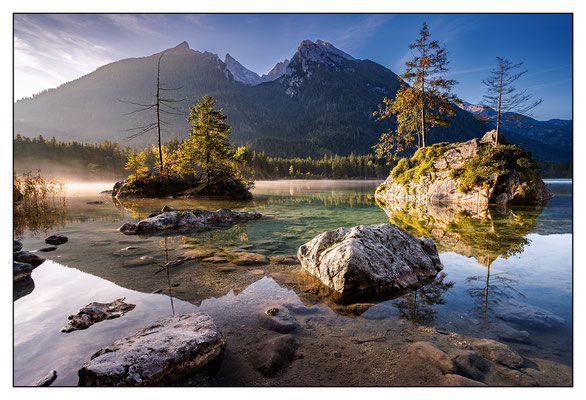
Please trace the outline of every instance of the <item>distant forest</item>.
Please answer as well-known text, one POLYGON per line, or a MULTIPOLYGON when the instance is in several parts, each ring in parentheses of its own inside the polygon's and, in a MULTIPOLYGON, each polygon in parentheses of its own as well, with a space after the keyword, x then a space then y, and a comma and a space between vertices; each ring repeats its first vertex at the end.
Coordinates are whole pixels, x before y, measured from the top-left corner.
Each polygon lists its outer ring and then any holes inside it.
MULTIPOLYGON (((41 171, 44 176, 52 176, 58 179, 85 181, 92 180, 105 180, 112 181, 122 179, 130 173, 124 169, 129 157, 135 151, 128 147, 122 148, 118 143, 107 141, 96 144, 83 144, 75 141, 65 142, 57 141, 53 138, 48 140, 40 136, 32 139, 17 134, 14 140, 14 170, 18 173, 41 171)), ((256 180, 291 179, 385 179, 396 162, 370 155, 329 156, 325 155, 320 159, 268 157, 263 153, 246 151, 244 155, 245 166, 256 180)), ((572 163, 564 162, 562 163, 543 163, 539 164, 543 178, 572 178, 572 163)), ((165 144, 167 148, 176 148, 180 142, 176 139, 165 144)), ((154 157, 146 163, 154 163, 154 157)), ((150 152, 150 147, 142 151, 150 152)))

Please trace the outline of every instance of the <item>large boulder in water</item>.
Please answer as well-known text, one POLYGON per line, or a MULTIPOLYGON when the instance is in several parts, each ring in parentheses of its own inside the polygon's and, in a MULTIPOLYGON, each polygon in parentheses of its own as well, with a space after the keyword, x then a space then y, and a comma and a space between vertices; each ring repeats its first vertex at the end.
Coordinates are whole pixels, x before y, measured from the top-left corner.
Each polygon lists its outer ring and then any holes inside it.
POLYGON ((79 379, 78 386, 158 386, 167 385, 189 376, 212 359, 220 354, 226 344, 225 338, 209 316, 202 313, 168 317, 140 330, 134 334, 119 340, 95 353, 87 363, 78 371, 79 379))
POLYGON ((504 137, 498 135, 494 130, 486 133, 480 140, 476 138, 462 143, 439 143, 418 150, 412 158, 400 160, 389 176, 379 187, 376 192, 377 199, 386 202, 416 202, 420 203, 433 202, 475 204, 545 204, 553 195, 539 176, 536 165, 531 155, 517 146, 509 144, 504 137))
POLYGON ((349 228, 341 228, 321 234, 299 248, 297 255, 304 269, 321 280, 324 284, 343 295, 356 295, 367 292, 381 293, 395 291, 418 285, 421 281, 434 277, 443 268, 434 242, 428 237, 417 238, 395 225, 389 223, 349 228))
POLYGON ((261 213, 253 212, 241 212, 225 208, 215 211, 211 211, 199 209, 188 211, 174 211, 157 213, 150 217, 136 223, 127 223, 118 229, 123 233, 128 234, 144 234, 175 229, 184 229, 200 227, 205 227, 213 224, 242 222, 257 219, 262 217, 261 213))

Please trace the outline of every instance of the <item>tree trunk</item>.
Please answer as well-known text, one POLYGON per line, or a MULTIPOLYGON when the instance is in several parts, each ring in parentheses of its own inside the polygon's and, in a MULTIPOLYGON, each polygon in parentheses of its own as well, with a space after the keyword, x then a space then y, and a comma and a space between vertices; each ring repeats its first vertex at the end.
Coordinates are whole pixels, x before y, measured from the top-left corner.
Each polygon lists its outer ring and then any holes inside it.
POLYGON ((161 179, 163 172, 163 160, 161 140, 160 112, 160 62, 162 55, 158 59, 157 80, 156 105, 157 128, 158 138, 159 157, 160 165, 160 173, 161 179))
POLYGON ((497 131, 495 141, 495 145, 499 145, 498 144, 500 133, 500 129, 501 109, 502 94, 503 86, 503 77, 504 71, 501 70, 500 80, 499 93, 498 107, 497 118, 497 131))

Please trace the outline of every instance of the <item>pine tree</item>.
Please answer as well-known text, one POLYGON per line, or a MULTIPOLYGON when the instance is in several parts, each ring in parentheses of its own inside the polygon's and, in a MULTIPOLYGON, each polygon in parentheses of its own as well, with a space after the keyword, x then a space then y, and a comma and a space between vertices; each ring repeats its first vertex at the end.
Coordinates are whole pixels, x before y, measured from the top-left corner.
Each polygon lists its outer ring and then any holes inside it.
POLYGON ((376 152, 378 156, 389 155, 394 156, 405 149, 414 146, 415 134, 418 138, 418 146, 425 147, 427 143, 427 134, 429 129, 439 126, 446 126, 450 123, 448 117, 454 115, 451 103, 459 101, 457 97, 451 93, 451 89, 458 82, 445 78, 448 68, 449 61, 447 57, 448 53, 445 48, 441 46, 439 42, 430 40, 430 34, 426 23, 424 23, 419 38, 408 47, 417 54, 412 59, 406 62, 406 72, 398 78, 411 85, 403 83, 393 100, 385 98, 374 115, 378 115, 379 120, 396 115, 397 125, 395 131, 383 133, 378 144, 374 146, 376 152))
POLYGON ((230 127, 225 123, 226 117, 221 110, 213 110, 216 103, 209 95, 204 95, 198 103, 190 107, 190 115, 187 120, 192 124, 189 136, 179 147, 178 154, 179 162, 184 173, 198 173, 198 168, 202 168, 208 187, 213 180, 226 176, 235 176, 235 166, 239 160, 230 142, 230 127))
MULTIPOLYGON (((523 63, 514 64, 510 61, 500 57, 496 57, 497 63, 497 67, 491 71, 491 76, 481 82, 487 86, 487 94, 484 96, 483 105, 493 108, 498 113, 494 116, 488 117, 479 117, 480 120, 488 121, 496 118, 497 142, 500 132, 501 125, 506 125, 506 122, 517 121, 527 118, 528 112, 541 103, 542 99, 529 103, 532 95, 527 93, 526 90, 518 91, 512 84, 527 72, 527 70, 515 72, 523 63)), ((515 124, 511 126, 519 126, 515 124)))

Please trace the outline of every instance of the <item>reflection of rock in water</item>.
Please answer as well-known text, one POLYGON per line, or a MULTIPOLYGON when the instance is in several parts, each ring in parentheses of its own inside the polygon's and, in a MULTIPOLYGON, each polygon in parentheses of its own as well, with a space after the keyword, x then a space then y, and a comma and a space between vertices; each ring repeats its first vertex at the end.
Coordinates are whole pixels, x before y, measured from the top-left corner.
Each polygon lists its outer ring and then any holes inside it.
POLYGON ((30 277, 25 279, 14 283, 13 288, 13 302, 33 292, 35 285, 34 280, 30 277))
POLYGON ((428 236, 434 239, 440 251, 450 251, 469 257, 474 257, 480 263, 486 266, 500 256, 504 258, 522 252, 524 247, 529 241, 525 236, 532 232, 535 227, 537 218, 543 209, 542 207, 515 207, 430 203, 386 203, 379 201, 378 203, 385 211, 389 217, 389 221, 410 232, 416 236, 428 236))

